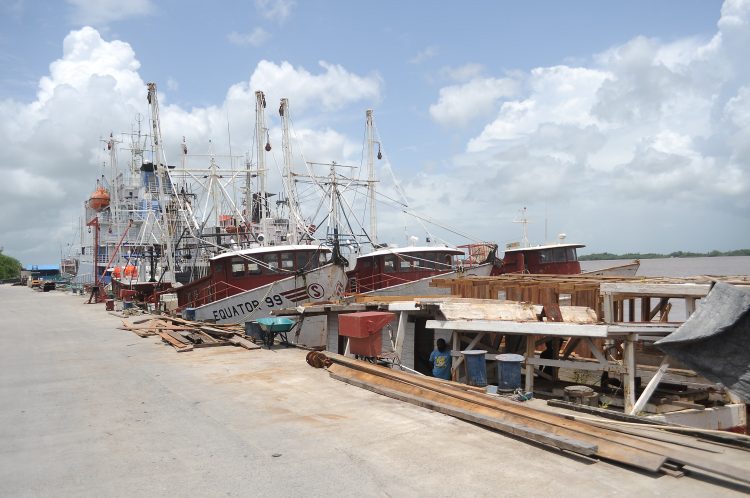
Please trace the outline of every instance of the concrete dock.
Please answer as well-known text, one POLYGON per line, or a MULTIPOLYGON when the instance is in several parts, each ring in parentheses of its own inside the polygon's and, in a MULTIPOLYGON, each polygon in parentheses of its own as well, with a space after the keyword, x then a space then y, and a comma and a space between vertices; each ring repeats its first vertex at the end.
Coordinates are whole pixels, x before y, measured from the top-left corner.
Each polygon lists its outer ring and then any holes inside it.
POLYGON ((0 496, 562 496, 694 496, 741 495, 744 491, 697 478, 647 474, 603 462, 593 463, 512 438, 424 409, 332 380, 324 370, 310 368, 304 361, 306 352, 295 348, 248 351, 237 347, 205 348, 179 354, 156 338, 142 338, 118 328, 120 319, 106 312, 103 305, 85 305, 86 298, 58 292, 39 293, 24 287, 0 286, 0 479, 0 496))

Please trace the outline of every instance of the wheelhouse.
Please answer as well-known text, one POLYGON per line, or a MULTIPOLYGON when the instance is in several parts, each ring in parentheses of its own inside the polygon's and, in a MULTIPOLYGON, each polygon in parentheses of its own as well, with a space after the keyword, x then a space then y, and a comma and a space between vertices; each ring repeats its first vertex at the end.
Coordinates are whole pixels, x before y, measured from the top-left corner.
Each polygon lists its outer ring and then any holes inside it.
POLYGON ((462 250, 446 247, 438 247, 429 246, 425 247, 392 248, 383 249, 358 257, 355 268, 348 273, 349 277, 348 291, 358 293, 378 290, 387 287, 453 271, 456 265, 456 257, 464 254, 462 250))
POLYGON ((500 273, 561 274, 576 274, 581 272, 576 249, 586 247, 582 244, 556 244, 552 245, 529 247, 513 247, 507 248, 503 259, 503 264, 500 269, 500 273))
POLYGON ((330 262, 332 251, 327 247, 307 245, 286 245, 245 249, 221 254, 210 259, 208 275, 176 290, 179 307, 197 307, 242 292, 266 285, 275 281, 316 269, 330 262))

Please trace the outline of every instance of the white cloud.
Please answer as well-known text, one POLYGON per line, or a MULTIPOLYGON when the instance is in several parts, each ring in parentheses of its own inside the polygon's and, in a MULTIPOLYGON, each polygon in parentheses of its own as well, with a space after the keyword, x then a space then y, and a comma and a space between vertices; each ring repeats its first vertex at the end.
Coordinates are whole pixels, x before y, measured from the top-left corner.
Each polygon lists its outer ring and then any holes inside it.
POLYGON ((445 67, 441 68, 440 73, 442 77, 461 82, 464 82, 479 77, 485 69, 483 65, 478 63, 469 63, 455 67, 445 67))
POLYGON ((112 22, 134 17, 142 16, 151 14, 154 10, 154 6, 151 0, 130 0, 126 1, 116 0, 66 0, 70 5, 74 7, 74 11, 72 15, 74 22, 80 25, 104 26, 112 22))
POLYGON ((488 117, 497 111, 495 103, 502 98, 514 96, 518 91, 518 86, 515 81, 505 78, 476 78, 462 85, 449 86, 441 89, 438 102, 430 106, 429 111, 432 118, 443 126, 464 126, 472 120, 483 117, 488 117))
POLYGON ((166 85, 168 90, 171 91, 178 91, 179 89, 179 82, 173 78, 171 77, 167 79, 166 85))
POLYGON ((243 46, 249 45, 254 47, 258 47, 264 44, 272 36, 267 31, 260 27, 257 27, 249 33, 242 33, 232 32, 226 37, 230 42, 236 45, 243 46))
POLYGON ((429 46, 424 49, 420 51, 413 57, 409 59, 409 63, 414 64, 420 64, 425 61, 434 57, 438 54, 438 48, 435 46, 429 46))
POLYGON ((256 0, 255 2, 256 8, 266 19, 273 20, 280 22, 284 22, 291 14, 292 11, 296 4, 293 0, 256 0))
MULTIPOLYGON (((584 227, 588 223, 597 225, 591 232, 606 234, 611 245, 600 249, 643 249, 631 246, 633 235, 649 240, 670 240, 668 250, 712 243, 694 240, 697 227, 687 220, 712 217, 716 222, 701 229, 747 245, 749 231, 743 227, 739 236, 737 223, 746 227, 750 212, 750 71, 744 60, 750 41, 750 1, 726 1, 716 34, 708 39, 692 37, 666 42, 640 36, 595 56, 591 65, 541 67, 513 75, 519 93, 492 97, 490 91, 470 88, 475 82, 492 80, 489 76, 442 88, 429 113, 441 124, 462 124, 476 114, 469 111, 470 106, 494 106, 494 115, 479 134, 467 141, 466 150, 442 167, 456 174, 433 183, 424 178, 410 187, 426 206, 433 188, 442 181, 451 183, 451 199, 464 210, 480 211, 487 199, 494 199, 493 212, 508 213, 522 205, 534 206, 538 214, 546 205, 555 206, 556 215, 584 227), (681 218, 668 227, 661 220, 681 218), (611 230, 612 220, 620 231, 611 230)), ((466 218, 451 214, 455 207, 444 210, 446 224, 452 219, 464 224, 466 218)))
MULTIPOLYGON (((0 212, 0 233, 7 252, 27 263, 54 262, 58 254, 58 242, 72 241, 72 230, 82 212, 83 201, 94 189, 96 180, 104 171, 107 155, 99 138, 133 129, 137 113, 147 118, 140 126, 145 130, 149 129, 145 82, 139 74, 140 65, 131 46, 121 41, 107 41, 92 27, 70 32, 63 41, 63 56, 51 64, 49 74, 40 79, 36 99, 27 103, 8 99, 0 101, 0 188, 4 208, 0 212)), ((260 61, 248 81, 235 84, 228 89, 224 102, 213 106, 185 109, 170 103, 165 92, 175 89, 178 83, 169 80, 159 87, 160 113, 166 155, 170 165, 179 163, 181 141, 184 136, 192 153, 226 155, 229 149, 227 125, 232 131, 232 149, 236 155, 252 150, 254 89, 267 89, 269 106, 266 111, 273 151, 269 167, 276 169, 282 163, 280 134, 276 106, 281 95, 289 98, 294 117, 295 155, 301 167, 300 153, 304 153, 314 160, 348 162, 359 160, 362 145, 335 130, 319 124, 320 110, 352 112, 347 106, 359 102, 357 110, 379 97, 381 81, 377 75, 357 75, 338 65, 321 63, 318 74, 283 62, 260 61)), ((129 160, 129 152, 120 149, 120 162, 129 160)))
POLYGON ((314 106, 320 106, 325 110, 335 110, 357 101, 376 101, 380 98, 381 80, 377 74, 362 76, 349 72, 342 66, 321 61, 319 65, 324 71, 316 75, 301 67, 294 67, 286 61, 279 64, 262 59, 257 65, 248 84, 236 85, 230 90, 230 94, 236 92, 251 92, 257 90, 265 90, 270 100, 276 101, 283 96, 289 98, 295 109, 299 110, 314 106))

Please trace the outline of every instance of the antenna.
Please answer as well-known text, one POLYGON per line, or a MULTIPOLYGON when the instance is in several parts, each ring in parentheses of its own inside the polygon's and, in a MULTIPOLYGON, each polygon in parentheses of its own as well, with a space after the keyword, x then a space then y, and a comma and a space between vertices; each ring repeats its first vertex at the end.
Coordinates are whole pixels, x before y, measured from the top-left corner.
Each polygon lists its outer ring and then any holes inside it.
POLYGON ((514 223, 518 223, 522 224, 523 235, 521 243, 523 247, 529 247, 529 243, 527 233, 527 226, 529 221, 526 217, 527 208, 523 207, 521 211, 521 220, 513 220, 514 223))

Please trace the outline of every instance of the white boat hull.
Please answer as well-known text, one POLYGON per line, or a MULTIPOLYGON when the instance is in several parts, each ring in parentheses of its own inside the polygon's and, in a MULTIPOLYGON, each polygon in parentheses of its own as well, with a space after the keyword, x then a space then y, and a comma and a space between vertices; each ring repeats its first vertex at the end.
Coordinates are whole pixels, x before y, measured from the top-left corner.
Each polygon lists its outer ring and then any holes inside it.
POLYGON ((195 319, 202 321, 212 321, 222 324, 236 324, 270 316, 272 310, 294 307, 309 301, 324 301, 336 299, 342 295, 347 279, 346 273, 340 265, 329 264, 303 274, 290 277, 207 304, 195 309, 195 319))
POLYGON ((431 281, 436 278, 448 278, 446 279, 459 278, 462 276, 489 276, 491 272, 493 263, 486 263, 461 271, 454 271, 409 282, 399 284, 376 290, 363 293, 360 295, 369 296, 414 296, 437 295, 450 295, 450 288, 444 288, 430 287, 431 281))
POLYGON ((581 272, 581 275, 594 276, 611 276, 626 277, 635 276, 641 263, 637 260, 627 264, 608 267, 596 270, 581 272))

